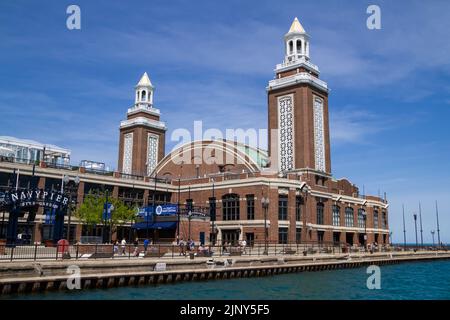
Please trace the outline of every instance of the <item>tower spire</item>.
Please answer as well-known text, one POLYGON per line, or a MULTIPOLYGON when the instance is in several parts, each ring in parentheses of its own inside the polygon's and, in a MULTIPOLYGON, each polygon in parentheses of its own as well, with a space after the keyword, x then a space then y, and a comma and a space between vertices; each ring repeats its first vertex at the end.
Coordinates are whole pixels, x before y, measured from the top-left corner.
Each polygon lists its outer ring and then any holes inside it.
POLYGON ((285 63, 294 63, 300 60, 309 60, 309 37, 305 30, 299 21, 297 17, 295 17, 288 32, 284 37, 285 43, 285 63))
POLYGON ((135 104, 138 105, 138 104, 145 105, 151 107, 153 103, 153 94, 154 88, 146 71, 144 73, 137 84, 135 90, 136 91, 135 104))
POLYGON ((141 78, 137 85, 137 87, 152 87, 153 89, 153 86, 147 73, 148 72, 144 72, 144 73, 141 78))
POLYGON ((293 21, 289 30, 288 33, 306 33, 305 29, 303 27, 299 21, 297 17, 295 17, 294 21, 293 21))

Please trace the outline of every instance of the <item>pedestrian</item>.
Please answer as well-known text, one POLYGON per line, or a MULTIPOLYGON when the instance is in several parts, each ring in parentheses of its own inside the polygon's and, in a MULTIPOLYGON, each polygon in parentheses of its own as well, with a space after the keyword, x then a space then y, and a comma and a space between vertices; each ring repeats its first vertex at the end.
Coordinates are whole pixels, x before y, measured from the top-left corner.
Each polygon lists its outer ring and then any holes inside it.
POLYGON ((117 240, 114 241, 113 250, 114 254, 118 254, 119 253, 119 249, 118 242, 117 240))
POLYGON ((180 255, 185 255, 185 244, 183 239, 182 238, 179 242, 179 246, 180 250, 179 255, 182 256, 180 255))
POLYGON ((242 251, 245 255, 246 253, 246 249, 247 243, 245 239, 244 240, 243 239, 241 243, 242 247, 242 251))
POLYGON ((121 255, 125 255, 126 245, 127 243, 124 237, 121 242, 121 255))
POLYGON ((144 254, 148 253, 147 252, 147 249, 149 244, 149 240, 147 238, 145 239, 143 245, 144 243, 144 254))
POLYGON ((228 242, 224 242, 223 244, 222 251, 225 253, 229 252, 228 251, 228 242))
POLYGON ((138 238, 136 238, 133 244, 134 244, 134 251, 133 255, 136 256, 140 255, 139 254, 139 249, 138 251, 139 246, 139 242, 138 238))

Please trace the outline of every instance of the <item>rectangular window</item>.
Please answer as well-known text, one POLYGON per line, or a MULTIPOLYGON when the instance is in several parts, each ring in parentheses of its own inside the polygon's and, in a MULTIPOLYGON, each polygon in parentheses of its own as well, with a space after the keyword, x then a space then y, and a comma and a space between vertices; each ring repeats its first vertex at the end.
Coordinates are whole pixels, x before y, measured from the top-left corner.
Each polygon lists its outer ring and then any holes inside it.
POLYGON ((318 238, 318 242, 321 243, 323 243, 324 237, 324 231, 317 231, 318 238))
POLYGON ((383 211, 382 214, 382 229, 386 229, 387 227, 387 217, 386 212, 383 211))
POLYGON ((253 220, 255 219, 254 215, 255 209, 254 205, 255 205, 254 195, 248 195, 246 196, 247 202, 247 219, 249 220, 253 220))
POLYGON ((296 209, 295 207, 296 213, 296 221, 300 221, 302 220, 302 216, 301 214, 303 201, 302 197, 298 196, 296 198, 296 209))
POLYGON ((288 199, 287 195, 279 195, 279 210, 278 219, 281 220, 288 220, 288 199))
POLYGON ((336 205, 333 205, 333 226, 340 226, 340 207, 336 205))
POLYGON ((318 203, 317 204, 317 224, 321 224, 320 225, 324 224, 324 204, 320 202, 318 203))
POLYGON ((287 244, 288 242, 288 228, 279 228, 279 243, 282 244, 287 244))
POLYGON ((354 212, 353 208, 349 207, 348 206, 345 210, 345 226, 348 227, 353 227, 354 225, 354 212))
POLYGON ((378 210, 374 210, 373 216, 374 222, 374 228, 377 229, 379 228, 379 221, 378 210))
POLYGON ((302 229, 300 228, 296 228, 296 243, 301 243, 301 239, 302 229))
POLYGON ((239 210, 240 209, 239 204, 239 196, 235 194, 229 194, 222 197, 222 204, 223 220, 239 220, 240 213, 239 210))

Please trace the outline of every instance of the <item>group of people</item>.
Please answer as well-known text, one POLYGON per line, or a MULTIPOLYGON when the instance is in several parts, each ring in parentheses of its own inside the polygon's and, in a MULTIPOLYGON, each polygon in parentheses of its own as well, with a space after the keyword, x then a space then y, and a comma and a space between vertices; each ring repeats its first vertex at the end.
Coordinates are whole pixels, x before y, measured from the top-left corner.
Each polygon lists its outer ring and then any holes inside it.
MULTIPOLYGON (((124 237, 120 242, 117 239, 114 243, 114 247, 113 248, 114 254, 125 255, 126 255, 126 252, 127 242, 124 237)), ((133 243, 134 248, 133 252, 133 256, 139 256, 140 252, 139 247, 139 240, 137 237, 133 243)), ((144 254, 146 253, 149 245, 151 245, 151 240, 145 239, 143 243, 144 250, 144 254)))
POLYGON ((378 243, 376 242, 372 242, 374 243, 369 243, 367 246, 368 251, 372 254, 374 251, 378 251, 378 243))
POLYGON ((186 253, 195 250, 195 242, 191 239, 186 240, 188 241, 184 241, 182 238, 179 242, 180 251, 179 253, 180 257, 182 255, 186 256, 186 253))
MULTIPOLYGON (((239 241, 238 244, 242 253, 245 254, 246 254, 247 241, 244 239, 239 241)), ((224 242, 222 245, 222 251, 223 253, 227 253, 230 251, 231 245, 229 242, 224 242)))

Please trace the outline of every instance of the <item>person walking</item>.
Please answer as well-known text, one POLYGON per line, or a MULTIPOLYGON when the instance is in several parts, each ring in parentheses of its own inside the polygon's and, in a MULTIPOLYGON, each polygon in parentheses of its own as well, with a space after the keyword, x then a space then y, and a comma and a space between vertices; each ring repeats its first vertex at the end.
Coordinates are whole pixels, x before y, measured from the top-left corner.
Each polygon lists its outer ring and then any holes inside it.
POLYGON ((180 248, 179 254, 180 256, 183 255, 185 256, 186 255, 185 252, 185 244, 183 239, 182 238, 179 242, 179 250, 180 248))
POLYGON ((113 254, 115 255, 119 253, 119 245, 117 240, 114 241, 113 250, 113 254))
POLYGON ((126 245, 127 243, 124 237, 121 242, 121 255, 125 255, 126 245))
POLYGON ((242 247, 242 253, 245 254, 246 254, 246 249, 247 243, 245 239, 244 240, 243 239, 241 243, 242 247))
POLYGON ((147 238, 145 239, 143 245, 144 243, 144 256, 147 252, 147 249, 149 244, 149 240, 147 238))
POLYGON ((136 256, 140 255, 139 254, 139 242, 138 238, 136 238, 133 244, 134 244, 134 251, 133 255, 136 256))

